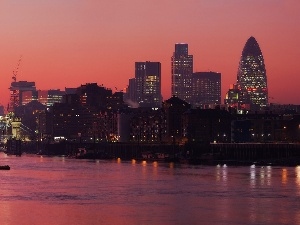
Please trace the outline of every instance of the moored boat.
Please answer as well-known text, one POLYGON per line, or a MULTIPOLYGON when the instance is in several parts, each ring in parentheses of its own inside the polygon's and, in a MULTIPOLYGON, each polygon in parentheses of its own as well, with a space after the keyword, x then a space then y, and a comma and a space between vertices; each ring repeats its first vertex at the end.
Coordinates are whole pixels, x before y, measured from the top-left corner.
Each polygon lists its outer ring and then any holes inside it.
POLYGON ((10 166, 6 165, 2 165, 1 167, 0 165, 0 170, 10 170, 10 166))

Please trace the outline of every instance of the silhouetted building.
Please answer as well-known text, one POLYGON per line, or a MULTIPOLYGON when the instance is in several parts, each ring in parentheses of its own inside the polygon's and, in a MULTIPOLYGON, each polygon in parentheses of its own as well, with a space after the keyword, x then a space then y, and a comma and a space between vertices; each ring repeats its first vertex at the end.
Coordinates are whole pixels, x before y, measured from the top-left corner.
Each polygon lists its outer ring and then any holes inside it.
POLYGON ((46 140, 47 142, 52 139, 53 129, 53 114, 49 107, 46 110, 42 111, 37 114, 37 125, 38 137, 40 141, 46 140))
POLYGON ((76 94, 77 90, 77 88, 67 88, 66 86, 65 90, 65 94, 76 94))
POLYGON ((270 103, 269 107, 269 111, 274 113, 281 114, 300 114, 300 105, 288 104, 284 104, 270 103))
POLYGON ((99 109, 103 109, 107 107, 107 104, 108 96, 112 96, 112 90, 101 87, 96 84, 98 83, 87 83, 89 84, 82 85, 78 88, 76 93, 79 95, 81 105, 84 106, 94 107, 99 109))
POLYGON ((162 97, 161 96, 161 63, 159 62, 151 62, 148 61, 144 62, 136 62, 135 65, 135 76, 136 96, 136 100, 138 103, 140 108, 141 107, 150 107, 161 108, 162 97))
POLYGON ((129 106, 133 108, 137 108, 138 106, 136 94, 136 80, 135 78, 131 78, 130 80, 129 78, 129 83, 124 96, 124 102, 129 105, 129 106))
POLYGON ((172 75, 171 90, 172 96, 176 96, 181 99, 189 103, 191 103, 192 93, 192 84, 193 62, 193 55, 189 55, 188 52, 188 44, 181 43, 177 43, 176 45, 175 43, 175 52, 174 52, 172 57, 171 58, 171 70, 172 75))
POLYGON ((205 105, 220 105, 221 103, 221 73, 213 72, 195 72, 197 73, 193 73, 192 80, 192 102, 194 107, 198 107, 205 108, 205 105))
POLYGON ((183 118, 183 127, 184 135, 188 140, 190 142, 211 143, 215 142, 215 143, 219 142, 223 143, 231 141, 231 116, 229 112, 225 110, 215 109, 190 109, 184 113, 183 118))
POLYGON ((101 110, 98 117, 99 118, 98 123, 98 129, 97 134, 99 138, 100 141, 109 142, 117 142, 119 141, 118 130, 118 112, 111 110, 101 110))
POLYGON ((115 92, 113 95, 111 91, 94 83, 92 84, 81 85, 77 90, 76 94, 65 94, 61 103, 54 103, 54 105, 46 108, 45 113, 41 113, 39 120, 40 121, 39 128, 44 137, 51 138, 59 137, 73 141, 92 142, 114 142, 118 141, 118 136, 117 119, 118 111, 124 107, 123 100, 123 92, 115 92))
POLYGON ((2 105, 0 105, 0 116, 4 116, 4 106, 2 105))
POLYGON ((266 112, 265 113, 245 114, 238 114, 233 117, 231 125, 231 142, 237 143, 250 142, 258 143, 273 142, 283 142, 287 140, 286 133, 287 129, 287 124, 290 119, 278 114, 274 114, 266 112))
POLYGON ((184 112, 191 108, 191 105, 181 99, 177 97, 174 96, 169 99, 163 102, 163 111, 165 115, 166 125, 166 131, 164 135, 163 140, 166 142, 183 144, 186 140, 183 135, 184 131, 183 132, 182 116, 184 112))
POLYGON ((127 111, 119 111, 117 117, 118 136, 119 137, 118 141, 121 142, 129 142, 131 138, 130 136, 131 132, 130 130, 131 128, 131 119, 134 115, 133 110, 131 109, 127 111))
POLYGON ((135 109, 131 112, 130 121, 130 140, 131 142, 140 143, 161 143, 166 129, 165 128, 166 123, 165 122, 164 115, 161 110, 162 109, 154 110, 150 108, 137 108, 139 109, 135 109))
POLYGON ((15 109, 15 116, 21 119, 20 130, 21 128, 20 135, 25 139, 35 139, 38 134, 38 118, 40 113, 44 111, 46 107, 42 104, 35 100, 30 102, 25 105, 20 106, 16 108, 15 109))
POLYGON ((80 96, 77 94, 67 94, 63 96, 62 103, 63 103, 71 105, 80 105, 80 96))
POLYGON ((88 108, 80 105, 76 105, 63 103, 55 103, 51 109, 52 111, 52 137, 62 137, 71 140, 78 140, 79 138, 83 141, 87 141, 92 142, 94 137, 98 132, 98 128, 100 127, 98 122, 99 112, 92 108, 88 108))
POLYGON ((123 98, 124 93, 121 91, 119 91, 114 93, 110 96, 107 96, 107 109, 110 110, 116 111, 124 107, 124 103, 123 98))

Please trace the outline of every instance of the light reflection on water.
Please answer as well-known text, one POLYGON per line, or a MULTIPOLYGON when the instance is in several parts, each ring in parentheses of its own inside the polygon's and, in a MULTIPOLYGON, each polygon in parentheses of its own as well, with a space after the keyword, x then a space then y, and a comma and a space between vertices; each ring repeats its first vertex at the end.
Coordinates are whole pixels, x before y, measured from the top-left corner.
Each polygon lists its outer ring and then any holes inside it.
POLYGON ((256 184, 256 169, 255 165, 251 165, 253 166, 250 166, 250 184, 252 188, 255 188, 256 184))
POLYGON ((287 182, 288 173, 286 168, 283 168, 282 171, 282 184, 286 184, 287 182))
MULTIPOLYGON (((297 166, 295 169, 296 177, 295 175, 296 179, 295 177, 295 181, 297 188, 297 196, 300 196, 300 166, 297 166)), ((300 221, 300 213, 298 217, 299 219, 299 223, 300 221)))
POLYGON ((299 204, 300 196, 300 167, 281 168, 268 166, 234 167, 224 165, 212 166, 198 166, 169 163, 138 161, 125 161, 118 159, 110 161, 94 160, 80 160, 57 157, 28 156, 16 157, 8 157, 0 152, 0 165, 7 164, 11 166, 11 171, 0 171, 1 184, 0 193, 0 224, 300 224, 299 204))

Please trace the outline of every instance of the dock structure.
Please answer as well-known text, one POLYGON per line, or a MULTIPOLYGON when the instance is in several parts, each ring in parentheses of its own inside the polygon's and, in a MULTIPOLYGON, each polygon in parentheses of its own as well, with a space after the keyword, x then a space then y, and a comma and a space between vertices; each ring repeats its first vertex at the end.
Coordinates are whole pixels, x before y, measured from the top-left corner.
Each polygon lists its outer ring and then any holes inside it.
MULTIPOLYGON (((187 162, 201 164, 215 164, 219 162, 228 162, 242 165, 255 163, 281 165, 300 165, 300 143, 188 143, 184 145, 165 144, 127 143, 114 143, 108 142, 94 143, 65 142, 39 144, 40 149, 39 154, 52 155, 62 155, 79 158, 100 159, 115 159, 120 158, 124 160, 129 160, 133 159, 140 160, 155 160, 159 161, 170 160, 181 162, 187 162)), ((9 141, 7 145, 7 149, 10 154, 14 154, 21 153, 21 145, 20 141, 9 141)), ((24 152, 28 147, 22 143, 24 152)))
POLYGON ((224 160, 231 160, 247 162, 264 162, 278 164, 285 162, 287 164, 291 163, 292 164, 300 164, 300 143, 218 143, 216 144, 211 144, 211 151, 213 155, 217 158, 224 160))
POLYGON ((168 144, 152 144, 130 143, 111 143, 107 142, 97 143, 86 143, 64 142, 60 142, 62 143, 47 144, 44 146, 43 153, 50 155, 63 155, 76 156, 78 152, 78 149, 85 149, 86 154, 85 155, 86 158, 104 158, 102 159, 111 158, 134 159, 143 159, 143 157, 149 158, 158 158, 163 155, 168 156, 173 158, 178 156, 183 150, 183 146, 168 144))
POLYGON ((7 154, 20 156, 22 153, 22 147, 21 149, 22 144, 21 140, 15 139, 9 139, 8 141, 7 139, 6 147, 6 151, 5 151, 7 154))

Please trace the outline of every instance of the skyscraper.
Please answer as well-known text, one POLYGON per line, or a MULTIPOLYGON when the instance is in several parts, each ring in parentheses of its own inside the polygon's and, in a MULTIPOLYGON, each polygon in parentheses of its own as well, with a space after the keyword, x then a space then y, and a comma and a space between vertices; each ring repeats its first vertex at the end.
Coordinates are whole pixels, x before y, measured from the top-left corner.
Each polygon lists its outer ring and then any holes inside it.
POLYGON ((22 94, 22 100, 21 105, 25 105, 31 102, 32 101, 36 101, 38 98, 38 91, 23 91, 22 94))
POLYGON ((65 91, 55 90, 51 90, 51 89, 49 90, 39 90, 38 93, 38 101, 42 104, 47 106, 51 106, 55 103, 61 103, 63 99, 64 94, 65 96, 65 91))
POLYGON ((189 55, 188 52, 188 44, 182 43, 176 43, 175 46, 175 52, 174 52, 172 57, 171 58, 171 69, 172 77, 171 92, 173 96, 176 96, 181 99, 189 103, 191 103, 192 80, 193 66, 193 55, 189 55))
POLYGON ((136 92, 135 96, 138 103, 140 107, 156 107, 160 108, 162 103, 161 90, 161 63, 159 62, 153 62, 147 61, 145 62, 136 62, 135 65, 135 80, 136 92))
POLYGON ((239 64, 237 75, 237 84, 241 91, 247 93, 249 97, 251 108, 256 110, 261 109, 267 106, 268 102, 268 92, 266 72, 263 55, 259 46, 255 38, 251 36, 247 41, 242 52, 239 64))
POLYGON ((25 91, 36 91, 35 82, 19 81, 18 82, 14 81, 13 83, 12 81, 10 88, 9 87, 10 93, 10 100, 8 112, 14 112, 15 108, 21 105, 22 103, 22 93, 25 91))
POLYGON ((124 96, 124 102, 125 102, 131 106, 132 107, 134 107, 134 105, 137 105, 136 92, 136 82, 135 78, 130 78, 129 81, 128 87, 126 88, 126 92, 124 96))
POLYGON ((205 105, 220 105, 221 103, 221 73, 213 72, 195 72, 197 73, 193 73, 192 80, 192 103, 194 107, 202 107, 205 105))

